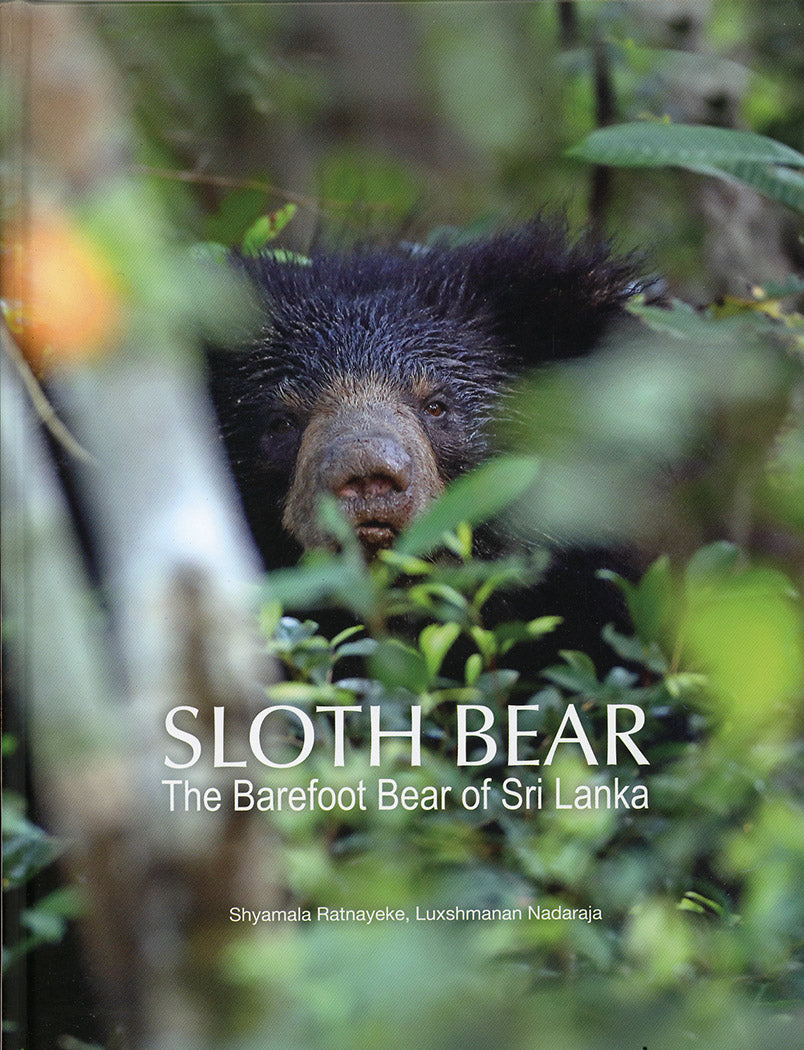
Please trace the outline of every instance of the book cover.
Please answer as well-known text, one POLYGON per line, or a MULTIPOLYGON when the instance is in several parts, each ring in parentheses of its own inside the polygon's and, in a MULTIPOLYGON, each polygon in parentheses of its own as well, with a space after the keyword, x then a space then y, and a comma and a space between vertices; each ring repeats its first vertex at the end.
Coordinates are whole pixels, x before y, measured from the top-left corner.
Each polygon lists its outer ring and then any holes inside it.
POLYGON ((341 1050, 791 1048, 804 1046, 804 768, 802 764, 802 221, 804 210, 804 22, 795 0, 757 2, 29 3, 2 5, 2 392, 4 1045, 21 1050, 341 1050))

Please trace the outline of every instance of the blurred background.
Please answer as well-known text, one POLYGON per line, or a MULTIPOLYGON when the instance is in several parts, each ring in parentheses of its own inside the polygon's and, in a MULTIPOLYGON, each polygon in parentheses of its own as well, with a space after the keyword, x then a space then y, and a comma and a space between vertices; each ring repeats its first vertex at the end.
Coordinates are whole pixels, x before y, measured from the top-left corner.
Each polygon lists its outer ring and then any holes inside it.
POLYGON ((598 125, 649 117, 754 130, 799 148, 802 136, 801 16, 794 3, 659 3, 474 3, 233 5, 221 4, 95 5, 84 13, 31 12, 42 40, 33 42, 29 146, 36 157, 77 177, 81 166, 125 164, 130 175, 148 179, 167 203, 178 232, 198 238, 237 242, 256 216, 292 200, 300 206, 284 240, 302 250, 314 240, 343 245, 362 239, 424 239, 445 225, 464 230, 520 220, 540 209, 567 209, 574 226, 608 229, 623 247, 647 249, 675 290, 704 298, 785 272, 800 251, 790 219, 718 183, 671 174, 611 173, 604 188, 591 186, 589 170, 563 155, 598 125), (126 129, 111 126, 96 107, 113 104, 126 129), (92 131, 106 141, 88 154, 84 148, 92 131))
MULTIPOLYGON (((800 615, 804 474, 801 416, 801 215, 734 181, 673 169, 596 167, 566 154, 596 128, 647 118, 757 132, 799 151, 804 144, 804 21, 799 0, 653 0, 649 2, 163 3, 28 4, 13 0, 0 9, 2 75, 3 527, 6 783, 18 791, 5 817, 9 1047, 458 1048, 799 1047, 804 964, 800 615), (704 728, 669 745, 658 722, 651 812, 470 822, 464 814, 370 816, 354 827, 322 814, 289 820, 224 812, 165 818, 163 714, 175 704, 226 705, 234 735, 261 705, 279 655, 302 676, 305 636, 269 646, 256 630, 255 592, 263 582, 207 405, 201 342, 235 342, 255 324, 248 291, 209 258, 255 234, 287 252, 477 236, 541 213, 566 212, 571 229, 610 237, 618 251, 635 251, 661 297, 724 312, 724 328, 697 327, 704 313, 647 318, 655 337, 594 370, 533 390, 532 452, 549 426, 576 435, 566 456, 586 497, 567 501, 589 535, 606 491, 614 508, 606 525, 648 553, 687 558, 709 541, 731 540, 759 560, 700 612, 700 568, 683 584, 656 570, 642 593, 641 654, 656 643, 646 677, 603 689, 580 677, 554 681, 547 706, 577 695, 628 698, 704 728), (408 930, 279 926, 245 933, 227 920, 229 907, 414 905, 433 900, 603 907, 603 923, 408 930), (682 585, 695 614, 686 622, 713 677, 706 691, 655 624, 682 585), (628 447, 614 466, 587 450, 628 447), (673 467, 655 484, 656 462, 673 467)), ((454 782, 455 766, 432 754, 428 782, 454 782)), ((568 530, 567 511, 529 524, 538 532, 568 530)), ((198 780, 214 786, 221 771, 206 767, 198 780)), ((367 772, 358 745, 352 776, 367 772)))
POLYGON ((782 274, 801 253, 790 219, 731 187, 672 174, 610 174, 603 188, 563 152, 598 125, 648 117, 752 129, 799 148, 802 140, 801 18, 794 4, 776 0, 772 4, 660 3, 415 4, 179 5, 96 5, 88 19, 104 44, 135 129, 136 158, 169 200, 174 220, 201 237, 236 241, 256 214, 291 200, 301 205, 286 240, 302 250, 314 239, 341 245, 363 239, 426 239, 443 225, 477 229, 521 220, 540 210, 567 209, 574 226, 609 230, 622 247, 647 249, 676 292, 704 299, 782 274))

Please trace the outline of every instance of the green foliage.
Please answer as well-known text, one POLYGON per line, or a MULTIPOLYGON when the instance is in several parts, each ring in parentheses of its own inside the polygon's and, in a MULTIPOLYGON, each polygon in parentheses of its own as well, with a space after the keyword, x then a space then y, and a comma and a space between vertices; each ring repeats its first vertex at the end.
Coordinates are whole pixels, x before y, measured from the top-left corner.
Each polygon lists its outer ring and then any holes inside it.
POLYGON ((269 243, 277 238, 292 219, 298 207, 294 204, 288 204, 272 213, 266 215, 262 214, 249 226, 244 235, 242 244, 243 250, 246 254, 254 255, 258 254, 266 248, 269 243))
POLYGON ((398 228, 415 207, 421 196, 423 187, 415 172, 373 148, 332 150, 323 160, 318 171, 319 194, 325 202, 337 202, 339 211, 347 211, 351 222, 344 228, 365 237, 366 231, 398 228))
POLYGON ((755 133, 724 128, 648 122, 612 126, 597 130, 568 152, 573 158, 611 166, 644 167, 678 167, 700 174, 735 180, 751 186, 773 200, 804 214, 804 155, 780 143, 755 133))
MULTIPOLYGON (((444 534, 465 523, 472 525, 489 521, 530 488, 538 472, 538 462, 533 459, 518 457, 505 457, 490 462, 482 466, 470 477, 458 479, 430 513, 422 517, 413 525, 397 548, 401 554, 427 554, 441 544, 444 534)), ((459 544, 460 540, 457 534, 454 543, 459 544)))
MULTIPOLYGON (((21 892, 34 877, 54 863, 63 851, 64 846, 26 818, 24 800, 14 792, 4 790, 2 808, 3 838, 3 893, 21 892)), ((3 944, 3 974, 40 944, 59 942, 64 935, 68 921, 77 917, 83 910, 83 902, 80 894, 71 886, 52 891, 19 912, 19 923, 22 929, 22 938, 13 945, 3 944)), ((4 755, 10 745, 8 736, 3 736, 4 755)))
POLYGON ((120 299, 125 318, 126 345, 139 354, 196 356, 198 352, 199 334, 220 345, 232 343, 252 329, 257 316, 250 288, 227 267, 209 264, 221 253, 212 246, 210 250, 188 251, 187 244, 177 238, 158 194, 147 185, 121 179, 105 184, 102 192, 86 195, 74 213, 80 229, 90 236, 115 274, 120 290, 120 299))
MULTIPOLYGON (((698 5, 676 17, 665 5, 580 0, 573 5, 577 29, 565 39, 559 30, 556 4, 403 5, 364 21, 360 8, 342 9, 343 20, 298 6, 194 4, 150 9, 124 5, 97 6, 88 13, 125 74, 139 128, 140 158, 167 201, 167 211, 193 229, 192 238, 239 245, 249 225, 287 199, 298 200, 301 214, 280 246, 305 252, 313 228, 331 234, 340 245, 368 238, 421 240, 434 228, 517 220, 540 206, 567 207, 574 227, 588 224, 587 176, 564 152, 596 128, 596 68, 605 59, 615 119, 623 124, 650 119, 749 127, 795 147, 801 143, 804 108, 801 31, 795 0, 698 5), (243 172, 257 174, 260 189, 243 172)), ((615 179, 607 206, 606 225, 625 246, 648 246, 677 294, 707 296, 716 288, 700 249, 708 226, 690 205, 684 183, 656 171, 647 179, 615 179)), ((785 187, 786 171, 757 164, 754 174, 783 194, 800 194, 800 172, 790 169, 795 187, 785 187)))
MULTIPOLYGON (((265 189, 244 187, 233 190, 226 194, 215 212, 206 218, 204 233, 205 241, 229 246, 242 243, 248 232, 263 217, 266 207, 267 194, 265 189)), ((270 181, 265 179, 266 186, 270 181)))
MULTIPOLYGON (((406 925, 337 930, 315 923, 277 948, 276 937, 248 936, 229 958, 229 977, 237 985, 273 995, 292 989, 290 1002, 273 1020, 281 1033, 271 1045, 300 1046, 292 1032, 301 1023, 309 1046, 327 1046, 371 988, 369 1012, 352 1032, 353 1045, 372 1045, 374 1025, 395 1024, 391 1046, 450 1046, 458 1034, 480 1023, 486 1033, 477 1045, 525 1047, 517 1035, 521 1018, 545 1017, 539 983, 546 980, 561 1004, 568 978, 588 1002, 605 985, 621 1023, 635 1023, 644 1035, 678 1025, 708 1033, 708 1046, 727 1046, 732 1023, 776 1032, 782 1046, 794 1046, 784 1034, 786 1006, 801 994, 798 958, 804 907, 794 888, 804 868, 804 810, 796 718, 802 667, 800 607, 788 579, 751 563, 730 544, 704 547, 680 573, 661 557, 636 584, 622 582, 635 624, 628 665, 601 679, 587 655, 571 652, 532 682, 503 663, 513 644, 532 643, 528 666, 538 667, 538 638, 554 625, 549 616, 487 628, 482 621, 483 601, 512 578, 497 564, 485 565, 468 552, 447 564, 388 553, 367 569, 379 608, 415 618, 434 611, 440 620, 419 628, 390 617, 369 636, 356 625, 327 640, 312 621, 301 622, 268 607, 264 625, 291 681, 268 691, 272 701, 300 704, 312 713, 321 742, 304 769, 327 785, 353 785, 361 778, 374 792, 379 777, 391 777, 421 798, 427 789, 448 790, 446 807, 317 813, 271 815, 285 838, 284 859, 291 887, 301 907, 333 906, 421 908, 601 908, 600 921, 467 922, 422 930, 406 925), (604 754, 606 704, 634 704, 648 716, 639 740, 651 764, 638 770, 626 755, 616 767, 589 767, 575 745, 560 748, 553 766, 543 761, 569 703, 575 703, 596 753, 604 754), (541 783, 547 799, 619 780, 642 784, 650 793, 649 809, 507 808, 503 781, 513 776, 533 790, 541 783), (488 704, 501 720, 492 731, 501 754, 486 766, 455 766, 457 704, 488 704), (423 767, 409 768, 403 745, 389 745, 379 769, 370 768, 367 703, 382 706, 384 727, 404 730, 412 703, 422 706, 423 767), (511 703, 540 705, 539 734, 522 745, 523 757, 542 766, 506 766, 504 714, 511 703), (429 1017, 434 1027, 426 1045, 411 1026, 411 1014, 383 1000, 383 980, 414 989, 419 971, 428 990, 417 992, 417 1018, 429 1017), (314 714, 316 704, 363 708, 347 715, 346 767, 335 771, 325 753, 332 733, 331 715, 314 714), (767 1003, 761 1016, 739 997, 718 1010, 717 995, 736 980, 767 1003), (459 800, 490 777, 488 804, 479 811, 463 809, 459 800), (700 992, 678 1016, 662 1000, 696 984, 700 992), (375 952, 389 970, 382 980, 374 964, 362 974, 359 960, 375 952), (657 1017, 648 1022, 634 1004, 642 997, 653 1002, 657 1017), (452 958, 450 983, 439 980, 442 956, 452 958)), ((563 1046, 578 1022, 559 1008, 556 1037, 563 1046)), ((618 1046, 598 1020, 593 1046, 618 1046)), ((320 562, 293 570, 306 595, 305 577, 322 569, 320 562)), ((264 776, 265 786, 291 782, 285 772, 264 776)))

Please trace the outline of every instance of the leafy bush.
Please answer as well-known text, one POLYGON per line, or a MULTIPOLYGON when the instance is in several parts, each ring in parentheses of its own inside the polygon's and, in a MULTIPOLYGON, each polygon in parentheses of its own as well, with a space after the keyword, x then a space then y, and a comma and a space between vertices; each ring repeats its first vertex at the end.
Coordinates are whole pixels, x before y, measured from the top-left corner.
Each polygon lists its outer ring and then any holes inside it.
MULTIPOLYGON (((25 800, 14 791, 5 791, 3 799, 3 894, 21 894, 36 876, 53 864, 63 851, 63 845, 25 817, 25 800)), ((64 935, 68 921, 82 913, 81 895, 71 886, 55 890, 18 911, 21 938, 16 943, 3 945, 3 975, 41 943, 59 943, 64 935)), ((16 742, 9 735, 3 735, 3 753, 6 757, 16 749, 16 742)))
MULTIPOLYGON (((749 1000, 762 1000, 779 1045, 788 1045, 784 1017, 801 995, 800 937, 804 913, 797 887, 802 868, 801 741, 796 737, 793 701, 801 686, 800 611, 782 574, 742 562, 735 547, 719 544, 701 551, 680 578, 660 559, 637 585, 625 585, 638 634, 613 640, 637 669, 616 669, 601 681, 584 653, 571 653, 531 684, 503 663, 509 646, 551 629, 550 617, 487 629, 481 623, 482 598, 504 582, 514 567, 477 562, 467 553, 453 566, 414 560, 391 552, 365 571, 364 588, 373 587, 373 635, 352 627, 328 641, 312 622, 277 616, 276 602, 265 608, 271 648, 287 668, 288 681, 268 690, 272 703, 348 709, 345 767, 332 767, 333 714, 314 715, 319 745, 304 767, 304 777, 335 788, 365 783, 369 802, 365 811, 275 812, 289 886, 302 907, 401 908, 409 915, 435 909, 540 909, 555 918, 458 924, 444 933, 431 923, 423 934, 405 927, 332 932, 331 923, 314 924, 277 957, 276 937, 249 938, 230 960, 234 982, 291 994, 291 1006, 278 1015, 289 1026, 273 1045, 331 1045, 331 1024, 345 1021, 368 994, 371 1024, 357 1025, 350 1045, 370 1047, 375 1024, 400 1026, 384 1045, 446 1046, 484 1019, 485 1037, 476 1045, 527 1046, 518 1025, 544 1008, 545 987, 568 996, 569 984, 589 1003, 609 988, 620 1026, 630 1024, 647 999, 659 1010, 640 1038, 669 1046, 675 1023, 707 1031, 711 1046, 727 1045, 736 1024, 749 1024, 749 1000), (587 766, 577 744, 559 748, 553 765, 507 768, 504 715, 511 703, 539 705, 539 736, 529 737, 521 757, 543 761, 569 703, 575 705, 596 755, 605 756, 607 704, 631 704, 646 712, 647 724, 638 741, 651 763, 638 768, 627 753, 615 767, 587 766), (483 766, 456 767, 456 711, 461 703, 492 708, 498 757, 483 766), (406 743, 384 745, 381 766, 371 766, 368 705, 380 705, 385 729, 409 728, 411 706, 422 705, 422 766, 411 767, 406 743), (555 808, 557 784, 564 799, 617 781, 646 788, 648 808, 555 808), (399 984, 405 996, 421 993, 431 1033, 423 1043, 409 1012, 383 1001, 383 980, 399 984), (434 620, 412 635, 396 636, 381 623, 380 607, 389 614, 430 612, 434 620), (380 778, 393 779, 411 804, 383 811, 373 804, 380 778), (284 1042, 298 1024, 320 1033, 309 1043, 284 1042), (665 994, 688 993, 689 1013, 670 1006, 665 994), (743 991, 714 1010, 715 999, 737 983, 743 991), (534 792, 528 805, 518 805, 529 785, 534 792), (354 674, 353 661, 366 661, 366 671, 354 674), (413 583, 399 587, 403 570, 413 583)), ((556 1038, 591 1046, 623 1045, 600 1024, 589 1033, 561 1000, 556 1038)), ((317 558, 295 572, 301 590, 347 563, 349 553, 317 558)), ((296 769, 266 775, 263 785, 299 784, 296 769)))

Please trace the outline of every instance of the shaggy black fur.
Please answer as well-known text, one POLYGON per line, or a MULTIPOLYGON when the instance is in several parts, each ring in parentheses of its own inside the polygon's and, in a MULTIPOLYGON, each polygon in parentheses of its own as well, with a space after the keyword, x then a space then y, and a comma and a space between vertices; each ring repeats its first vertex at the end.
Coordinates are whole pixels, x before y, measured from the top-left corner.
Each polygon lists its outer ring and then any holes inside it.
POLYGON ((583 240, 570 244, 562 225, 537 220, 521 228, 457 247, 315 256, 308 264, 279 261, 271 254, 236 261, 254 282, 265 307, 264 326, 256 342, 245 350, 212 354, 211 385, 224 436, 249 520, 268 567, 295 561, 299 549, 280 524, 283 504, 294 473, 299 444, 320 397, 339 375, 384 377, 397 386, 400 398, 411 404, 416 381, 422 379, 445 400, 450 412, 450 426, 423 418, 423 430, 434 449, 445 482, 482 461, 491 451, 493 424, 500 417, 502 397, 524 371, 591 352, 636 286, 630 261, 611 258, 605 246, 583 240))

